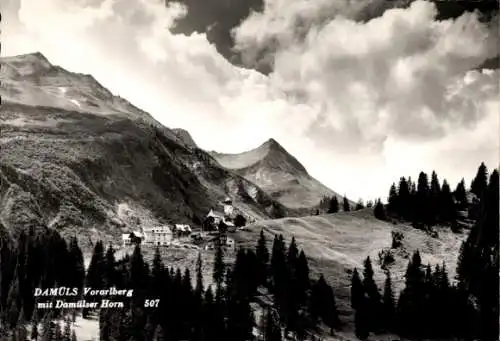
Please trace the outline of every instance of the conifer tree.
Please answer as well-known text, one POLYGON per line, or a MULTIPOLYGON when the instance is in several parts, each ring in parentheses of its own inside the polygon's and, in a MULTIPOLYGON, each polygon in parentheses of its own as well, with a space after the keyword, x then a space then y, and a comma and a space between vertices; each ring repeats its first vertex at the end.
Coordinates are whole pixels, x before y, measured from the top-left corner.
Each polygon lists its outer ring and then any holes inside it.
POLYGON ((431 179, 429 193, 429 203, 428 203, 430 211, 429 214, 429 223, 434 224, 440 220, 441 216, 442 208, 441 203, 442 205, 441 198, 441 186, 436 172, 434 170, 431 175, 431 179))
POLYGON ((421 257, 418 249, 413 255, 408 265, 405 277, 405 287, 402 292, 398 304, 398 310, 399 320, 398 324, 401 332, 404 336, 413 337, 421 337, 422 329, 419 323, 420 317, 423 316, 425 308, 425 275, 422 269, 421 257))
POLYGON ((374 208, 374 215, 377 219, 382 220, 386 220, 387 218, 387 216, 385 208, 380 199, 377 199, 374 208))
POLYGON ((389 271, 386 271, 386 278, 384 287, 383 300, 383 318, 386 331, 393 331, 395 320, 396 311, 395 313, 396 306, 395 299, 393 290, 392 285, 391 275, 389 271))
POLYGON ((359 308, 362 301, 365 295, 365 290, 357 269, 358 268, 354 268, 352 277, 351 282, 351 307, 355 310, 359 308))
POLYGON ((265 314, 265 325, 263 326, 264 336, 264 341, 281 341, 282 339, 282 334, 278 319, 275 316, 270 308, 268 308, 266 313, 265 314))
POLYGON ((217 288, 220 288, 223 282, 224 278, 225 269, 224 260, 224 256, 222 246, 220 242, 216 243, 216 250, 214 262, 213 273, 213 279, 216 284, 217 288))
POLYGON ((319 316, 323 321, 330 329, 330 332, 333 336, 333 330, 339 327, 340 323, 336 303, 335 297, 332 288, 328 284, 325 279, 321 273, 320 277, 313 287, 313 295, 318 296, 314 301, 320 305, 315 308, 319 316))
POLYGON ((151 276, 152 278, 152 295, 160 296, 163 288, 165 284, 165 267, 161 258, 160 250, 156 246, 152 264, 151 276))
POLYGON ((330 213, 335 213, 339 212, 339 203, 337 198, 335 195, 330 198, 327 213, 332 214, 330 213))
POLYGON ((134 292, 132 302, 137 303, 142 302, 146 293, 148 287, 149 281, 149 273, 147 265, 144 260, 141 249, 140 244, 137 244, 134 249, 132 256, 130 260, 130 267, 129 288, 135 291, 134 292))
POLYGON ((105 272, 105 263, 104 250, 103 246, 102 241, 98 241, 95 245, 91 260, 88 268, 86 280, 86 285, 95 289, 101 289, 104 287, 105 283, 103 276, 105 272))
MULTIPOLYGON (((476 328, 476 333, 480 339, 491 340, 498 336, 498 289, 499 285, 498 270, 499 234, 499 187, 498 170, 494 169, 490 177, 488 187, 483 191, 481 203, 481 213, 480 217, 472 229, 461 251, 457 272, 460 280, 460 286, 462 290, 478 299, 479 311, 479 324, 476 328)), ((481 192, 481 186, 484 186, 484 175, 487 171, 482 164, 474 181, 476 192, 481 192)))
POLYGON ((21 306, 21 298, 19 278, 19 272, 20 271, 16 270, 14 280, 8 295, 7 304, 8 309, 7 314, 7 324, 10 329, 15 329, 19 318, 21 306))
POLYGON ((199 252, 196 265, 196 285, 195 289, 196 295, 199 300, 201 300, 203 293, 204 288, 203 279, 203 274, 202 270, 203 268, 203 264, 201 256, 201 252, 200 254, 199 252))
MULTIPOLYGON (((85 280, 85 286, 90 287, 97 290, 104 288, 105 284, 105 275, 106 263, 102 241, 98 241, 95 245, 90 263, 87 272, 85 280)), ((91 296, 86 298, 86 300, 92 302, 97 300, 97 296, 91 296)), ((90 309, 83 309, 82 315, 85 319, 90 309)))
POLYGON ((247 287, 243 281, 244 277, 241 266, 244 265, 245 250, 239 250, 237 258, 235 268, 228 277, 230 279, 227 284, 227 334, 226 338, 232 340, 247 340, 252 338, 252 331, 255 323, 253 313, 250 304, 247 287))
POLYGON ((416 222, 420 224, 431 224, 431 219, 430 215, 432 211, 430 206, 429 195, 430 192, 429 187, 428 175, 424 172, 420 172, 417 183, 417 189, 415 207, 415 214, 416 222))
POLYGON ((488 184, 488 172, 487 168, 484 163, 485 162, 482 162, 477 171, 477 173, 471 184, 471 192, 475 194, 478 198, 481 198, 485 192, 487 188, 488 184))
POLYGON ((280 314, 280 317, 283 323, 286 321, 286 315, 288 303, 289 294, 287 265, 285 253, 285 248, 286 248, 283 236, 279 235, 274 238, 271 259, 272 291, 274 295, 274 300, 277 308, 280 314))
POLYGON ((31 329, 30 339, 33 340, 38 341, 39 335, 38 322, 37 320, 33 320, 32 322, 31 329))
POLYGON ((343 198, 343 211, 346 212, 350 211, 351 209, 348 199, 347 199, 345 195, 343 198))
POLYGON ((355 335, 361 340, 365 340, 369 335, 368 316, 368 311, 365 303, 365 299, 363 298, 362 302, 359 306, 357 310, 356 308, 354 319, 355 329, 355 335))
POLYGON ((395 183, 392 183, 391 187, 390 188, 388 200, 388 210, 391 212, 401 214, 400 210, 398 206, 398 194, 395 183))
POLYGON ((223 311, 223 305, 221 297, 220 299, 221 294, 217 293, 217 298, 214 297, 213 292, 210 285, 205 292, 205 296, 203 308, 203 325, 204 335, 206 340, 215 340, 224 336, 225 334, 224 316, 223 311))
POLYGON ((183 275, 181 285, 181 296, 183 300, 182 309, 182 313, 186 322, 186 329, 191 329, 190 323, 193 316, 192 313, 195 307, 194 308, 193 300, 194 296, 194 292, 192 284, 192 278, 190 272, 188 268, 186 268, 183 275))
POLYGON ((85 268, 83 254, 78 244, 77 238, 73 237, 70 241, 69 246, 69 261, 72 266, 69 268, 70 272, 70 276, 68 277, 72 280, 70 286, 78 288, 78 291, 81 292, 85 278, 85 268))
POLYGON ((400 215, 405 219, 409 219, 411 214, 411 210, 412 206, 410 202, 411 196, 411 181, 406 179, 405 177, 401 177, 398 186, 398 194, 397 205, 396 207, 400 215))
POLYGON ((117 282, 116 275, 116 271, 115 267, 116 267, 115 251, 111 244, 110 244, 106 252, 105 259, 105 263, 104 267, 105 271, 105 281, 106 287, 109 287, 116 286, 117 282))
POLYGON ((282 235, 275 235, 272 248, 271 261, 271 269, 273 280, 273 286, 277 291, 277 287, 283 284, 286 279, 286 270, 285 249, 285 245, 284 240, 282 235))
POLYGON ((256 255, 258 266, 258 285, 266 285, 267 281, 269 261, 269 257, 270 257, 268 248, 266 238, 264 234, 263 228, 260 233, 259 239, 256 248, 256 255))
POLYGON ((301 250, 298 257, 296 274, 297 276, 297 284, 296 282, 297 290, 297 301, 299 305, 304 306, 307 300, 307 295, 310 288, 310 281, 309 272, 310 272, 307 259, 304 252, 301 250))
POLYGON ((465 180, 462 178, 460 182, 458 184, 453 194, 454 197, 457 202, 458 207, 461 211, 462 210, 466 209, 467 205, 467 197, 465 185, 465 180))
POLYGON ((360 210, 364 208, 365 208, 364 204, 362 199, 359 199, 357 203, 356 202, 355 210, 360 210))
POLYGON ((296 271, 299 252, 296 242, 295 237, 293 236, 288 249, 287 260, 287 265, 288 265, 291 276, 295 276, 296 271))
POLYGON ((379 331, 381 327, 381 323, 380 319, 382 311, 381 310, 381 296, 378 288, 373 278, 374 274, 370 257, 367 257, 364 262, 363 283, 363 287, 367 295, 367 308, 370 313, 369 326, 368 324, 369 331, 379 331))
POLYGON ((446 179, 443 182, 440 194, 440 201, 441 217, 443 221, 448 222, 454 221, 456 217, 456 209, 452 193, 450 187, 446 179))

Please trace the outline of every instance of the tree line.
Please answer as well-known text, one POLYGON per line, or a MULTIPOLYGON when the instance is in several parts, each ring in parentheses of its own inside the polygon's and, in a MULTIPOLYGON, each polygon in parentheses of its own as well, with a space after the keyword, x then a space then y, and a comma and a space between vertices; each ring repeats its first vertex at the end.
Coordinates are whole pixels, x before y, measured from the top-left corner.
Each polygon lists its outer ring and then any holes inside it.
MULTIPOLYGON (((390 272, 386 269, 386 279, 382 294, 373 278, 373 269, 369 258, 365 259, 363 276, 354 268, 351 286, 351 305, 355 312, 355 328, 357 336, 361 339, 366 339, 371 332, 376 334, 388 332, 412 339, 431 339, 442 338, 475 339, 489 341, 497 340, 499 333, 498 289, 499 285, 498 259, 499 243, 499 189, 498 170, 494 170, 489 178, 486 167, 482 163, 472 183, 471 191, 478 199, 479 211, 478 218, 460 249, 455 281, 451 281, 445 264, 432 266, 423 264, 418 249, 413 255, 406 270, 404 287, 396 300, 390 272)), ((466 192, 463 180, 459 183, 454 193, 450 193, 445 181, 439 193, 435 173, 433 173, 434 190, 425 191, 425 174, 420 176, 420 193, 426 193, 427 200, 436 200, 453 196, 455 206, 454 210, 466 208, 466 192)), ((412 182, 402 178, 400 184, 403 191, 396 192, 393 184, 389 204, 392 210, 405 202, 398 197, 402 192, 404 196, 415 191, 406 192, 407 186, 414 187, 412 182)), ((424 218, 438 220, 446 216, 446 205, 430 211, 433 215, 424 218)), ((379 200, 375 206, 376 214, 384 214, 382 205, 379 200)), ((417 189, 414 200, 422 200, 417 189)), ((413 212, 407 208, 401 212, 413 212)))
POLYGON ((203 282, 201 253, 198 260, 194 279, 190 270, 164 266, 158 248, 150 265, 144 258, 139 244, 132 253, 117 261, 112 245, 105 248, 101 240, 95 244, 89 266, 85 272, 83 254, 75 237, 66 242, 55 230, 46 229, 41 232, 32 229, 27 233, 21 231, 15 242, 4 236, 0 247, 1 262, 0 293, 1 341, 14 340, 68 341, 76 338, 72 324, 80 313, 84 319, 97 314, 99 321, 99 336, 102 341, 217 340, 255 340, 278 341, 291 334, 299 340, 305 340, 322 325, 327 326, 332 332, 341 326, 337 311, 334 292, 323 276, 311 280, 306 254, 298 248, 294 237, 287 246, 282 235, 275 236, 270 251, 263 230, 255 248, 239 248, 233 266, 226 263, 222 243, 217 243, 214 259, 213 284, 206 286, 203 282), (88 296, 34 298, 34 288, 52 288, 61 287, 77 288, 81 294, 83 286, 98 290, 112 287, 134 290, 133 297, 122 300, 126 307, 118 309, 37 309, 38 304, 63 299, 67 302, 84 299, 88 302, 100 301, 102 297, 88 296), (160 299, 158 306, 145 307, 146 300, 160 299), (255 310, 262 310, 261 318, 256 322, 254 315, 255 310), (264 305, 265 298, 270 299, 270 303, 264 305))
MULTIPOLYGON (((62 310, 54 310, 36 309, 37 304, 54 301, 56 297, 48 298, 34 297, 34 288, 69 287, 81 288, 85 275, 83 255, 76 239, 72 238, 67 242, 56 231, 48 229, 37 229, 33 227, 26 231, 21 231, 14 242, 7 234, 0 237, 0 334, 1 340, 7 340, 10 334, 12 340, 25 340, 27 336, 26 325, 31 322, 31 339, 39 337, 38 329, 41 324, 44 335, 58 335, 59 340, 70 340, 72 332, 67 322, 63 331, 60 325, 50 321, 63 316, 62 310)), ((48 340, 46 337, 40 340, 48 340)), ((73 299, 68 297, 68 301, 73 299)))
POLYGON ((321 199, 317 209, 315 215, 319 215, 321 211, 322 212, 330 214, 337 213, 341 211, 348 212, 354 210, 358 210, 362 209, 366 207, 372 207, 373 203, 370 201, 365 205, 362 199, 359 199, 353 208, 346 196, 344 195, 342 199, 342 206, 339 201, 336 195, 331 196, 323 196, 321 199))
POLYGON ((388 203, 386 207, 386 212, 382 212, 380 204, 375 213, 380 218, 386 218, 388 215, 412 222, 414 226, 419 228, 437 225, 449 225, 454 223, 459 217, 459 212, 467 212, 470 219, 478 219, 480 199, 487 189, 488 177, 488 172, 484 163, 481 163, 470 187, 470 193, 474 195, 473 206, 470 205, 467 197, 467 191, 464 178, 457 185, 453 191, 445 178, 441 183, 436 172, 432 172, 430 178, 426 172, 420 172, 416 183, 409 177, 401 177, 398 184, 393 183, 389 190, 388 203))

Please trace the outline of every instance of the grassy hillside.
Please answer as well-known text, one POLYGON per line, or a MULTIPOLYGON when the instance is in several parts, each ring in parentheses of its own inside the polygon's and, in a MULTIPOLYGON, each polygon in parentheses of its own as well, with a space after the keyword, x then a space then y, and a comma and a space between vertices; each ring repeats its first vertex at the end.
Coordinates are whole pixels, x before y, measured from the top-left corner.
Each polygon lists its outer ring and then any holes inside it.
POLYGON ((385 277, 378 261, 378 254, 382 249, 390 248, 392 243, 391 232, 398 231, 404 234, 403 246, 394 251, 395 261, 389 268, 392 274, 395 287, 399 290, 404 283, 404 274, 408 262, 408 258, 414 250, 419 249, 424 263, 441 264, 444 260, 449 270, 450 279, 454 277, 455 271, 455 266, 461 241, 466 238, 466 233, 460 234, 454 234, 447 227, 440 231, 438 238, 434 238, 422 231, 403 225, 396 225, 378 220, 374 218, 371 209, 364 210, 298 218, 288 218, 265 221, 249 226, 249 230, 236 233, 235 238, 240 246, 254 247, 261 229, 265 231, 270 248, 274 234, 282 234, 288 243, 294 235, 299 247, 303 249, 308 257, 310 267, 313 273, 317 274, 321 272, 334 287, 341 314, 349 320, 351 313, 349 297, 350 287, 350 274, 353 267, 363 268, 362 263, 367 256, 371 257, 375 272, 375 276, 381 290, 385 277))

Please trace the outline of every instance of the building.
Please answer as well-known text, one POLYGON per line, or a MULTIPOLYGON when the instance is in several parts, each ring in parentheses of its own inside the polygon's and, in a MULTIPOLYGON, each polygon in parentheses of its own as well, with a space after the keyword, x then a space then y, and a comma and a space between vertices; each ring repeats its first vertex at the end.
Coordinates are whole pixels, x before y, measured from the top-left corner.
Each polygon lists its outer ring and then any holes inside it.
POLYGON ((212 208, 207 215, 206 218, 213 218, 213 223, 217 226, 220 222, 220 221, 224 219, 223 215, 217 214, 212 208))
POLYGON ((129 246, 135 244, 141 244, 142 241, 144 237, 142 233, 137 231, 133 231, 133 232, 122 234, 122 243, 123 247, 129 246))
POLYGON ((234 212, 234 208, 232 202, 232 200, 228 197, 223 201, 224 211, 224 215, 225 217, 232 218, 232 216, 234 212))
POLYGON ((190 226, 191 225, 183 224, 175 224, 172 231, 178 235, 187 235, 191 234, 192 230, 190 226))
POLYGON ((235 246, 235 240, 231 238, 227 237, 226 240, 225 244, 228 249, 230 250, 234 250, 235 246))
POLYGON ((131 245, 131 233, 125 233, 127 234, 122 234, 122 246, 125 247, 131 245))
POLYGON ((150 245, 162 246, 169 245, 173 238, 173 233, 169 226, 164 225, 160 226, 153 227, 143 228, 144 236, 144 243, 150 245))

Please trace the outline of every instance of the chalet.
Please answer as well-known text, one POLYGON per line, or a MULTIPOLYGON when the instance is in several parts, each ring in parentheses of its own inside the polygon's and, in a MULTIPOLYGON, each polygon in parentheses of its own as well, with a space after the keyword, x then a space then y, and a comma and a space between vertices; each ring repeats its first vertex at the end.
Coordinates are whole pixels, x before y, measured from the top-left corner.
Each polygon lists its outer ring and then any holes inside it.
POLYGON ((159 226, 143 228, 144 236, 144 243, 149 245, 153 245, 162 246, 169 245, 172 240, 173 236, 172 231, 169 226, 163 225, 164 226, 159 226))
POLYGON ((207 215, 206 217, 209 218, 213 218, 213 222, 216 226, 217 225, 225 218, 222 215, 218 214, 212 209, 211 209, 207 215))
POLYGON ((224 234, 213 238, 204 246, 205 250, 209 250, 214 249, 217 244, 218 240, 221 244, 222 242, 222 247, 227 250, 232 251, 235 249, 235 240, 232 238, 226 237, 228 236, 224 234))
POLYGON ((192 230, 190 226, 191 225, 183 224, 175 224, 173 230, 173 232, 177 234, 178 235, 187 235, 191 234, 192 230))
POLYGON ((132 231, 134 232, 123 234, 122 235, 122 244, 124 247, 129 246, 135 244, 141 244, 142 241, 144 237, 142 233, 137 231, 132 231))

